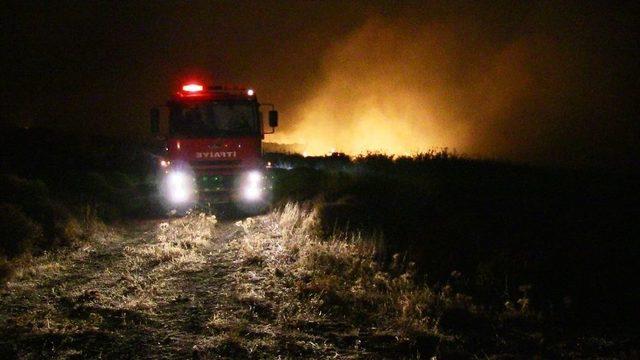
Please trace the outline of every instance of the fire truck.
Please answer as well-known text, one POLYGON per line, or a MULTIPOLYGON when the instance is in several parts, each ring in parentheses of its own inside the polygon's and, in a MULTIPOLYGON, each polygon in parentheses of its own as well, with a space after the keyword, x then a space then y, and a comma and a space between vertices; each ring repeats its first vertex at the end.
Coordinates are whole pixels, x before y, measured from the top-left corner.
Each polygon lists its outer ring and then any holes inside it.
POLYGON ((161 111, 159 107, 152 108, 150 114, 150 131, 165 143, 164 152, 159 156, 158 163, 160 171, 160 191, 163 202, 169 210, 181 212, 187 211, 197 205, 209 205, 225 203, 233 203, 245 209, 262 209, 269 203, 271 185, 265 171, 266 167, 262 157, 262 141, 266 134, 273 133, 278 125, 278 114, 272 104, 259 103, 254 89, 235 86, 208 86, 195 82, 183 85, 166 104, 168 111, 166 131, 160 132, 161 111), (268 131, 264 131, 262 106, 268 106, 268 131))

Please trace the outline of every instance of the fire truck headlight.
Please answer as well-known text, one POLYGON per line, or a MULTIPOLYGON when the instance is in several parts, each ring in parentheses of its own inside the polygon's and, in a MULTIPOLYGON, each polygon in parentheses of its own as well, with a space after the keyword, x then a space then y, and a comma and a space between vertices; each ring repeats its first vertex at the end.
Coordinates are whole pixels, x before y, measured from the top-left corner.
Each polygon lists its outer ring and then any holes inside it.
POLYGON ((258 200, 261 197, 262 191, 261 187, 249 185, 244 188, 243 192, 243 196, 245 200, 252 201, 258 200))
POLYGON ((243 185, 242 194, 243 198, 248 201, 254 201, 260 199, 262 195, 264 185, 263 182, 263 176, 260 172, 256 171, 252 171, 247 174, 243 185))
POLYGON ((191 200, 194 190, 193 180, 187 173, 179 171, 173 171, 168 174, 166 178, 166 196, 171 203, 178 204, 182 204, 191 200))
POLYGON ((252 183, 260 183, 262 179, 262 175, 260 172, 256 171, 253 171, 249 172, 247 177, 249 182, 252 183))

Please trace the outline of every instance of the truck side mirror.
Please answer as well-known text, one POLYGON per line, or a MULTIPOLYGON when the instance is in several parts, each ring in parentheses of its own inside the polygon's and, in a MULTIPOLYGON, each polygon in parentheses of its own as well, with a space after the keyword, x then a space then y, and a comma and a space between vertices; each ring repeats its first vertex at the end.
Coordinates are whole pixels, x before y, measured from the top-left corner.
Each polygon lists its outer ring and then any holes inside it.
POLYGON ((152 108, 150 111, 150 129, 152 134, 158 134, 160 130, 160 112, 158 108, 152 108))
POLYGON ((269 126, 272 128, 274 128, 278 126, 278 113, 276 110, 273 110, 269 111, 269 126))

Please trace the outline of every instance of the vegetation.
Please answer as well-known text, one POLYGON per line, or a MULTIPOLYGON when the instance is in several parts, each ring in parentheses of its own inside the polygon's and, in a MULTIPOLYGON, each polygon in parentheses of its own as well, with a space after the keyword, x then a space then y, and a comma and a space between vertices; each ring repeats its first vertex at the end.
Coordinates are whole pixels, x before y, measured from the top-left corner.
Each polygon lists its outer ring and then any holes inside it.
POLYGON ((443 284, 455 271, 466 292, 489 309, 500 310, 505 303, 515 304, 522 294, 521 288, 527 288, 528 306, 544 313, 555 322, 570 323, 611 324, 632 323, 638 319, 629 316, 639 297, 633 290, 639 268, 633 265, 640 246, 636 240, 640 234, 637 210, 640 191, 640 177, 635 173, 547 168, 493 161, 468 159, 444 151, 397 158, 373 153, 353 159, 341 157, 306 158, 276 154, 269 159, 277 166, 276 187, 285 199, 316 199, 320 207, 320 216, 324 233, 355 231, 383 239, 378 260, 390 264, 393 254, 400 253, 402 258, 416 263, 418 273, 432 285, 443 284))
POLYGON ((40 252, 56 247, 68 245, 81 239, 85 234, 85 229, 65 206, 50 197, 46 186, 40 181, 33 181, 6 175, 0 175, 0 282, 12 274, 12 262, 20 260, 22 255, 40 252))
POLYGON ((102 227, 82 248, 38 257, 0 292, 0 321, 8 325, 1 331, 0 350, 12 357, 97 357, 118 358, 138 354, 161 358, 325 358, 422 358, 434 356, 441 358, 562 357, 607 356, 628 357, 633 354, 633 338, 589 332, 589 336, 576 337, 544 324, 539 314, 528 306, 527 289, 523 287, 519 301, 496 312, 490 312, 465 293, 459 274, 453 273, 447 282, 438 287, 428 286, 419 278, 414 263, 404 263, 395 255, 387 266, 376 260, 380 243, 357 235, 322 236, 318 207, 288 204, 279 211, 264 216, 232 222, 221 222, 213 215, 195 214, 163 222, 147 221, 132 227, 102 227))
POLYGON ((299 155, 268 154, 274 188, 274 210, 257 217, 245 218, 227 214, 223 221, 209 213, 194 213, 183 218, 146 220, 161 214, 155 198, 153 170, 156 162, 152 145, 66 137, 33 131, 15 129, 1 133, 8 145, 3 149, 0 176, 0 275, 5 284, 0 293, 1 350, 16 357, 120 357, 143 351, 150 356, 184 358, 363 357, 367 358, 482 357, 517 356, 522 357, 631 356, 638 347, 638 336, 635 332, 638 270, 634 257, 638 252, 640 179, 636 172, 549 168, 465 158, 442 150, 403 158, 370 153, 353 159, 342 155, 306 158, 299 155), (24 145, 46 143, 47 152, 24 145))
POLYGON ((89 139, 64 133, 41 129, 34 130, 10 128, 0 131, 0 142, 4 145, 0 151, 0 233, 0 283, 10 277, 16 267, 28 261, 30 255, 76 244, 89 238, 96 224, 102 221, 113 222, 127 217, 159 214, 153 194, 154 187, 150 173, 152 159, 142 154, 148 153, 142 146, 125 143, 115 143, 110 139, 89 139))

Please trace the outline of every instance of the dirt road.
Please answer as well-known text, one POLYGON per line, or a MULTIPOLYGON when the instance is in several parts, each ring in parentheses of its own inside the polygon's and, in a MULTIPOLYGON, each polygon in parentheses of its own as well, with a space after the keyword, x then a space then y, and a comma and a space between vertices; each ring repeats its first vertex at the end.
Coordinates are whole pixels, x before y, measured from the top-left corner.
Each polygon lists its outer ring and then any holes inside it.
POLYGON ((303 323, 293 318, 287 318, 287 307, 296 307, 298 315, 303 306, 291 298, 293 284, 282 274, 267 265, 268 258, 254 254, 241 242, 246 238, 277 239, 282 236, 277 223, 269 216, 241 221, 217 221, 214 217, 201 214, 168 221, 147 221, 131 223, 118 228, 105 228, 98 231, 94 239, 78 249, 38 258, 0 292, 0 321, 3 325, 0 348, 5 356, 21 358, 238 358, 354 357, 363 352, 348 326, 307 317, 303 323))
POLYGON ((219 221, 213 216, 200 214, 169 220, 131 222, 118 227, 97 226, 89 240, 78 248, 37 257, 24 267, 0 292, 0 358, 107 358, 111 359, 134 358, 218 359, 223 358, 341 358, 466 358, 500 356, 523 358, 588 358, 603 355, 615 358, 637 358, 636 338, 601 336, 562 337, 551 327, 548 335, 512 313, 502 321, 492 320, 474 305, 471 298, 446 286, 437 291, 416 281, 413 264, 396 263, 396 255, 385 270, 375 259, 376 248, 371 241, 358 241, 358 236, 323 238, 318 232, 316 212, 297 205, 288 205, 281 212, 244 220, 219 221))

